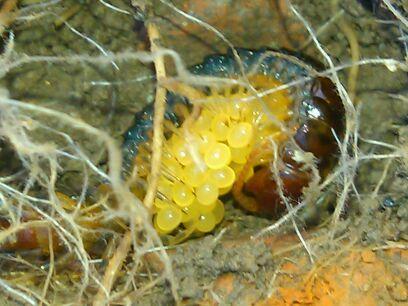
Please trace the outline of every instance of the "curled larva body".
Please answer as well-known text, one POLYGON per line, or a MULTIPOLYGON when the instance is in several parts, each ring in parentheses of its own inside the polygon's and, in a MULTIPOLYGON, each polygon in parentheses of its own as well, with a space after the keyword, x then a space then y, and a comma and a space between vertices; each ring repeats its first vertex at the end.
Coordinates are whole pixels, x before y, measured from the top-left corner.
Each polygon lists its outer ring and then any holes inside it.
MULTIPOLYGON (((203 63, 191 68, 191 72, 197 75, 213 76, 242 80, 242 71, 258 95, 247 87, 226 86, 200 88, 208 102, 201 105, 199 114, 190 127, 190 140, 184 139, 183 124, 191 111, 190 97, 169 92, 167 96, 167 107, 165 115, 165 140, 163 150, 162 171, 153 208, 153 224, 161 235, 174 235, 173 243, 179 242, 193 234, 199 235, 211 231, 224 218, 224 205, 220 198, 231 193, 239 205, 250 212, 275 216, 287 210, 277 186, 282 186, 282 192, 295 206, 302 197, 304 187, 308 186, 312 178, 311 170, 306 170, 295 154, 300 151, 312 153, 320 176, 325 177, 337 162, 338 142, 342 139, 345 128, 345 111, 334 85, 330 79, 318 76, 314 70, 294 57, 265 50, 254 51, 239 49, 240 65, 232 54, 208 56, 203 63), (195 164, 190 148, 202 159, 203 167, 195 164), (278 145, 278 156, 275 156, 270 144, 271 140, 278 145), (278 158, 276 175, 271 171, 273 162, 278 158), (283 126, 274 124, 277 119, 283 126)), ((139 176, 147 180, 151 150, 150 145, 153 122, 153 107, 151 103, 135 115, 135 123, 124 135, 123 151, 124 161, 123 170, 128 174, 136 164, 139 176)), ((62 243, 54 230, 44 226, 27 227, 16 232, 13 238, 0 244, 0 251, 15 251, 39 249, 45 253, 49 251, 49 237, 53 238, 55 250, 62 248, 62 243)), ((41 219, 36 213, 26 213, 20 222, 27 222, 41 219)), ((11 227, 10 221, 4 218, 0 220, 0 229, 5 230, 11 227)), ((100 223, 85 221, 83 225, 89 228, 98 228, 100 223)), ((59 195, 72 208, 77 204, 65 196, 59 195)))
MULTIPOLYGON (((189 96, 185 94, 169 93, 166 114, 165 140, 163 149, 162 176, 159 181, 157 200, 160 205, 155 205, 154 215, 170 212, 159 220, 154 217, 156 229, 163 234, 186 232, 190 234, 210 231, 222 218, 218 212, 224 211, 220 197, 231 192, 239 205, 247 211, 275 216, 286 209, 277 187, 282 186, 282 193, 295 204, 301 198, 303 190, 311 181, 311 170, 306 170, 302 163, 295 155, 300 152, 312 152, 321 177, 326 176, 335 164, 338 147, 337 142, 343 136, 345 125, 345 112, 341 101, 331 80, 324 77, 318 77, 316 71, 296 58, 285 54, 264 50, 254 51, 237 49, 240 61, 231 54, 210 56, 190 70, 193 74, 243 80, 247 80, 250 86, 221 85, 196 89, 202 93, 205 103, 200 104, 198 113, 187 128, 183 123, 192 109, 189 96), (279 185, 271 170, 272 162, 278 158, 278 169, 279 185), (279 147, 277 157, 272 149, 271 141, 279 147), (160 224, 161 220, 170 220, 171 224, 160 224), (184 139, 186 128, 189 135, 189 140, 184 139), (194 160, 201 160, 201 166, 195 164, 194 160), (182 218, 173 218, 180 213, 182 218)), ((136 114, 134 126, 125 133, 124 151, 125 169, 132 169, 133 163, 143 169, 150 153, 149 141, 152 127, 153 109, 151 105, 136 114)), ((148 173, 143 173, 141 177, 148 178, 148 173)))

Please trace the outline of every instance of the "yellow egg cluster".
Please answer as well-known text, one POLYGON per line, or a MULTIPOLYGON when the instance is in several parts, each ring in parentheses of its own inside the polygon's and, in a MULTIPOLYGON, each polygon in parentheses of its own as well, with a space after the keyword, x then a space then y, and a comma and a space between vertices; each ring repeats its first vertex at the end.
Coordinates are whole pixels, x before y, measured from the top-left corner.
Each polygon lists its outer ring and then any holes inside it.
MULTIPOLYGON (((219 197, 229 192, 255 147, 267 137, 274 136, 277 140, 281 135, 281 128, 276 122, 286 121, 290 116, 290 100, 285 92, 281 91, 260 97, 243 87, 227 87, 220 89, 212 90, 203 104, 197 117, 178 128, 173 127, 171 135, 165 142, 162 163, 162 174, 159 180, 157 197, 154 203, 154 226, 160 234, 168 234, 177 230, 195 233, 206 233, 212 231, 216 225, 222 221, 224 214, 224 205, 219 197)), ((251 83, 256 89, 265 90, 281 84, 270 77, 259 76, 251 78, 251 83)), ((250 178, 253 173, 253 167, 267 161, 262 158, 254 162, 250 172, 246 174, 246 179, 250 178)), ((141 171, 140 176, 148 176, 146 171, 141 171)), ((141 165, 140 170, 145 170, 141 165)))

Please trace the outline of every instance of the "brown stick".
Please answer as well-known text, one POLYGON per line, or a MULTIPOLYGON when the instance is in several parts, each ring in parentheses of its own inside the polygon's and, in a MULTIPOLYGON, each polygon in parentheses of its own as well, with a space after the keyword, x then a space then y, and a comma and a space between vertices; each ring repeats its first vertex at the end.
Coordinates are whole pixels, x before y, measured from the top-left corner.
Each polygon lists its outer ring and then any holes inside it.
POLYGON ((104 277, 102 281, 102 285, 99 289, 94 301, 93 306, 98 306, 105 305, 109 304, 109 294, 116 279, 117 275, 120 270, 123 263, 130 249, 132 240, 131 231, 126 232, 114 254, 109 261, 108 267, 105 271, 104 277))
MULTIPOLYGON (((152 207, 154 199, 156 195, 158 180, 160 174, 163 140, 163 124, 166 100, 166 89, 160 85, 160 81, 166 77, 165 66, 163 56, 155 57, 154 63, 156 72, 156 78, 157 82, 156 87, 156 92, 154 106, 154 125, 153 134, 151 166, 150 178, 147 191, 143 203, 149 209, 152 207)), ((160 49, 157 43, 160 37, 157 27, 152 23, 148 23, 147 27, 152 53, 160 49)))

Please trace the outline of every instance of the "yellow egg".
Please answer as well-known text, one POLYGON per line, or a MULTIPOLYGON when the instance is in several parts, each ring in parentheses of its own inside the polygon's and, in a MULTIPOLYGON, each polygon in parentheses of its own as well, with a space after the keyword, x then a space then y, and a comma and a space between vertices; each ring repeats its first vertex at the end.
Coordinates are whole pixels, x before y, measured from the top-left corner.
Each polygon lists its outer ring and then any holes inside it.
POLYGON ((259 114, 258 112, 258 116, 256 122, 257 120, 257 126, 260 127, 264 126, 269 125, 271 121, 268 116, 264 113, 260 112, 259 114))
POLYGON ((224 205, 221 200, 217 200, 216 204, 212 212, 215 218, 215 223, 217 224, 221 222, 223 220, 225 212, 224 205))
POLYGON ((216 203, 216 201, 215 201, 208 205, 204 205, 202 204, 197 200, 191 205, 197 207, 197 209, 199 213, 200 214, 204 213, 208 213, 212 211, 215 207, 216 203))
MULTIPOLYGON (((256 107, 252 107, 252 108, 248 110, 244 113, 242 117, 243 117, 243 121, 247 122, 251 124, 257 124, 260 112, 261 111, 258 111, 256 107)), ((254 105, 259 105, 258 103, 254 105)))
POLYGON ((181 164, 175 159, 174 158, 170 159, 167 158, 162 160, 162 166, 163 172, 175 178, 179 178, 181 177, 183 173, 183 169, 181 164))
POLYGON ((184 222, 183 223, 183 224, 187 231, 192 230, 194 231, 192 232, 195 232, 196 226, 196 225, 198 218, 196 219, 184 222))
POLYGON ((156 198, 154 201, 154 207, 155 207, 160 210, 161 209, 165 208, 170 205, 172 204, 167 201, 166 201, 156 198))
POLYGON ((231 148, 231 160, 236 163, 241 164, 245 164, 250 153, 251 153, 252 147, 253 146, 245 146, 247 147, 237 148, 231 148))
POLYGON ((182 221, 184 225, 186 222, 190 222, 194 220, 197 220, 200 214, 199 205, 198 207, 198 202, 195 200, 192 204, 186 207, 182 208, 182 221))
POLYGON ((218 169, 223 167, 229 164, 231 160, 231 153, 230 148, 226 145, 222 143, 217 143, 214 145, 205 153, 204 158, 206 164, 209 168, 214 169, 218 169))
POLYGON ((228 122, 229 124, 229 117, 225 114, 218 114, 212 119, 211 124, 211 130, 218 141, 222 141, 226 140, 229 127, 228 122))
POLYGON ((204 213, 206 214, 201 214, 197 221, 196 225, 196 229, 201 232, 207 233, 214 229, 214 228, 216 224, 216 220, 213 214, 211 213, 204 213))
POLYGON ((141 177, 145 177, 149 174, 150 168, 149 166, 141 155, 137 155, 134 159, 134 164, 137 170, 138 175, 141 177))
POLYGON ((216 144, 216 139, 213 133, 207 130, 208 131, 201 131, 198 137, 198 142, 199 152, 205 154, 205 152, 207 152, 209 148, 216 144))
POLYGON ((231 190, 233 186, 232 184, 231 186, 224 188, 220 188, 219 191, 219 196, 221 196, 229 193, 231 190))
POLYGON ((250 121, 246 119, 251 117, 256 105, 259 103, 257 100, 253 100, 250 102, 242 102, 241 106, 240 107, 240 111, 241 117, 240 115, 241 120, 246 121, 250 121))
POLYGON ((210 126, 212 118, 211 113, 207 110, 204 109, 201 113, 199 117, 195 120, 192 126, 192 130, 196 132, 200 132, 208 130, 210 126))
POLYGON ((173 187, 172 190, 172 198, 175 203, 179 206, 181 207, 185 207, 190 205, 193 203, 194 199, 195 198, 193 193, 190 188, 189 188, 184 184, 180 182, 176 182, 173 187))
POLYGON ((170 199, 172 198, 173 183, 167 179, 163 177, 160 177, 158 183, 158 191, 167 198, 170 199))
POLYGON ((172 205, 170 205, 165 208, 159 210, 156 216, 157 228, 162 231, 167 232, 171 231, 178 227, 181 222, 182 218, 182 214, 180 209, 172 205))
POLYGON ((192 159, 186 143, 185 142, 185 141, 179 138, 174 141, 172 145, 172 152, 175 157, 181 164, 185 166, 190 164, 192 163, 192 159))
POLYGON ((172 154, 165 148, 162 153, 162 160, 168 159, 172 159, 174 158, 172 154))
POLYGON ((239 120, 241 116, 241 111, 244 106, 244 102, 240 102, 238 97, 237 99, 232 102, 229 106, 229 114, 231 118, 235 120, 239 120))
POLYGON ((218 169, 211 169, 209 172, 209 181, 219 188, 226 188, 231 187, 235 180, 235 173, 233 169, 227 166, 223 167, 218 169))
POLYGON ((280 132, 280 128, 272 124, 268 124, 268 125, 258 127, 257 136, 259 140, 262 140, 268 137, 273 136, 273 134, 280 132))
POLYGON ((232 127, 228 132, 227 139, 229 145, 234 148, 241 148, 245 147, 251 142, 253 135, 253 126, 250 124, 246 122, 240 122, 232 127))
POLYGON ((197 187, 195 191, 197 199, 202 205, 210 205, 214 203, 217 199, 219 194, 218 192, 218 188, 213 184, 209 183, 206 183, 202 185, 198 187, 197 187))
POLYGON ((197 187, 205 182, 207 175, 208 177, 208 172, 204 170, 204 171, 194 164, 190 164, 192 165, 187 166, 184 168, 183 181, 189 186, 193 187, 197 187))
POLYGON ((154 227, 156 230, 160 235, 164 235, 169 233, 172 231, 170 230, 165 231, 160 228, 157 223, 157 215, 155 215, 153 219, 153 223, 154 227))

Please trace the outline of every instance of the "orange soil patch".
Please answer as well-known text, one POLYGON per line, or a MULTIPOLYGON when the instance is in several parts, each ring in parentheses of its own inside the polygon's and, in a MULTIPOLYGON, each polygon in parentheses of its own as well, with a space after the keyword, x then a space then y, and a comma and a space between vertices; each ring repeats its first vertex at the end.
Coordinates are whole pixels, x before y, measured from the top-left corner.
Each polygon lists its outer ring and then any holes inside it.
POLYGON ((282 265, 278 276, 275 282, 275 290, 272 297, 265 301, 256 304, 259 306, 278 305, 319 305, 323 306, 340 305, 407 305, 408 299, 407 284, 402 276, 406 274, 408 260, 408 250, 390 249, 385 251, 375 252, 368 250, 357 251, 353 250, 336 258, 331 262, 318 262, 311 271, 307 266, 305 258, 300 260, 298 264, 290 263, 282 265))

